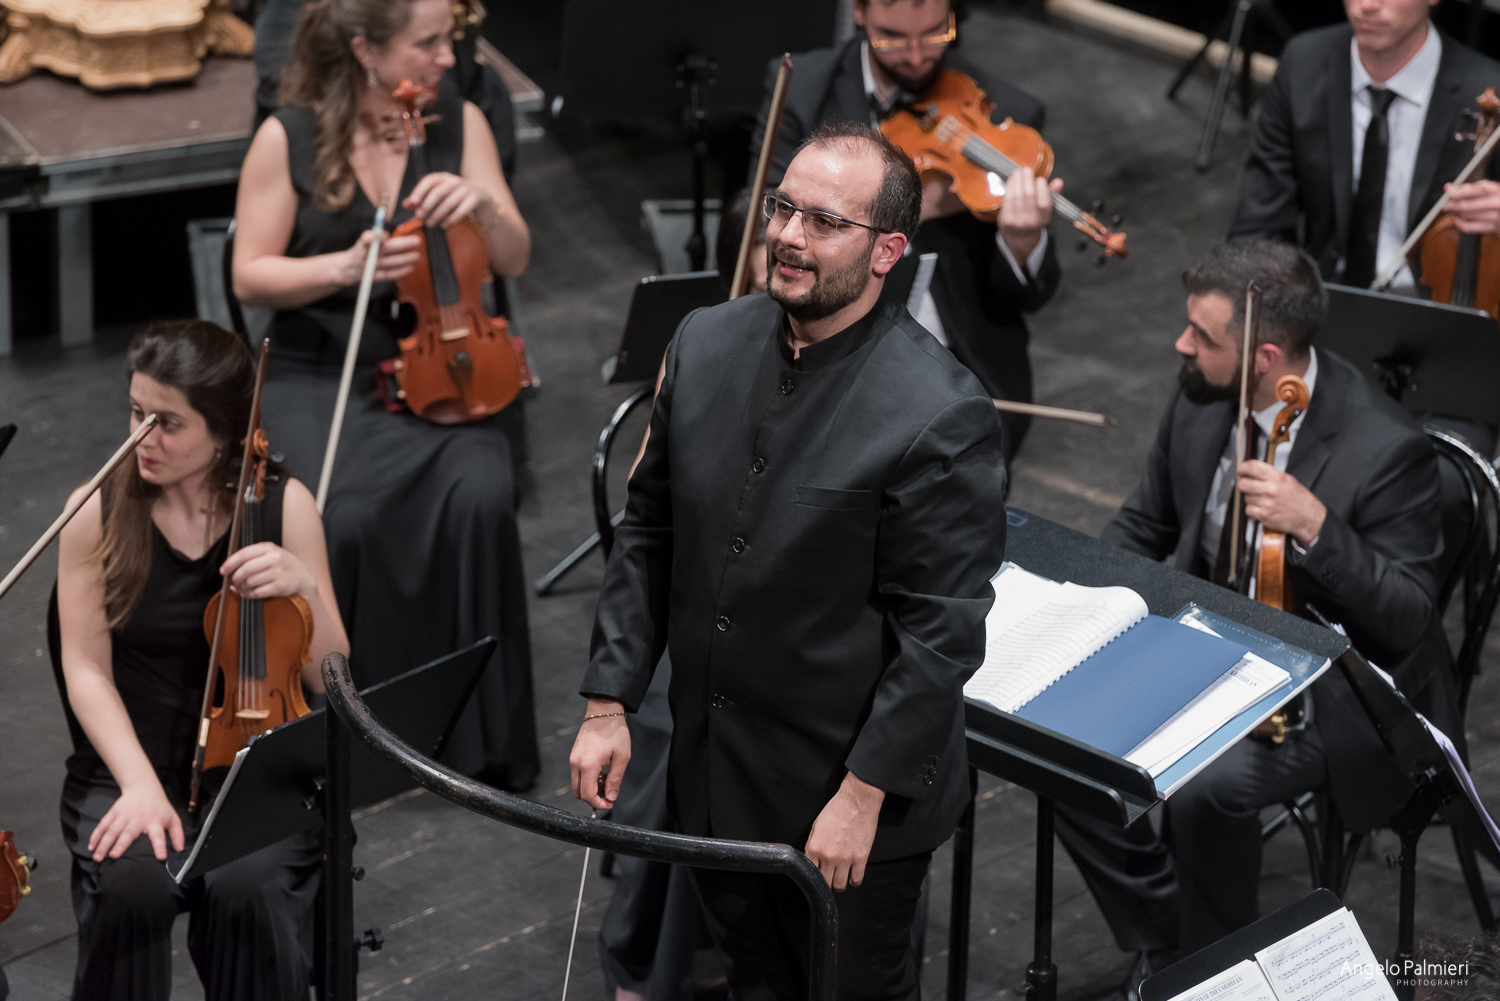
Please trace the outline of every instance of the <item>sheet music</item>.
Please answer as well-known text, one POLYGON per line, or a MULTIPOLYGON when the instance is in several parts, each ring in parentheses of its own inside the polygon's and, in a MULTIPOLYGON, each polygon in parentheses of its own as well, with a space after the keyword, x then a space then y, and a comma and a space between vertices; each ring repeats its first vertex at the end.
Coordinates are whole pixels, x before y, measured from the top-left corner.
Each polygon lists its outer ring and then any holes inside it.
POLYGON ((987 620, 986 661, 965 686, 965 695, 989 703, 1006 712, 1015 712, 1074 667, 1148 615, 1146 603, 1138 594, 1126 587, 1091 588, 1068 583, 1058 585, 1009 564, 992 582, 998 596, 987 620))
POLYGON ((1352 914, 1344 907, 1257 953, 1256 958, 1272 987, 1278 1001, 1397 1001, 1393 989, 1352 914))
POLYGON ((1250 960, 1245 960, 1213 977, 1174 997, 1169 1001, 1276 1001, 1274 993, 1258 965, 1250 960))
MULTIPOLYGON (((1144 767, 1155 778, 1227 722, 1255 704, 1278 688, 1291 686, 1291 674, 1253 653, 1247 653, 1245 657, 1126 756, 1126 760, 1144 767)), ((1195 627, 1212 632, 1200 624, 1195 627)))
POLYGON ((1419 713, 1418 717, 1442 749, 1445 757, 1474 809, 1479 816, 1496 848, 1500 850, 1500 830, 1483 804, 1467 768, 1464 764, 1455 746, 1446 734, 1434 726, 1419 713))

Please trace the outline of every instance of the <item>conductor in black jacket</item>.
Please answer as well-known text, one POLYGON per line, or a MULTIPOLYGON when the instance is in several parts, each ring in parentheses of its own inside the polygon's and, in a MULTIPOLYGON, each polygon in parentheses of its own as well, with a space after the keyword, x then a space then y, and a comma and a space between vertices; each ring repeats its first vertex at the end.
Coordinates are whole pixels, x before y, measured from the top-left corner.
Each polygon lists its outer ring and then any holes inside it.
MULTIPOLYGON (((897 304, 879 301, 882 285, 916 223, 921 190, 909 159, 868 126, 843 124, 815 132, 787 170, 768 225, 769 296, 752 295, 689 315, 669 346, 646 449, 634 475, 599 601, 589 666, 580 689, 591 700, 571 756, 575 792, 596 808, 612 804, 631 751, 623 714, 636 710, 664 648, 670 648, 673 734, 668 773, 669 803, 685 833, 786 843, 804 849, 839 894, 839 994, 857 999, 915 997, 918 976, 909 931, 932 850, 949 837, 968 798, 961 686, 982 661, 991 579, 1003 559, 1005 475, 997 414, 981 385, 897 304)), ((808 914, 799 893, 782 877, 703 871, 696 873, 711 928, 730 961, 730 987, 741 998, 794 998, 805 992, 808 914)))
MULTIPOLYGON (((921 221, 904 258, 887 279, 885 295, 901 303, 975 374, 991 396, 1030 403, 1032 388, 1024 313, 1041 308, 1055 292, 1061 275, 1053 246, 1044 228, 1051 214, 1050 187, 1023 168, 1006 183, 1007 196, 996 224, 979 221, 937 180, 925 183, 921 221)), ((948 0, 853 0, 858 34, 843 46, 797 54, 767 184, 776 185, 795 150, 818 124, 832 120, 876 125, 898 109, 918 103, 944 68, 968 73, 994 104, 993 121, 1009 118, 1039 130, 1045 120, 1043 103, 1020 89, 980 72, 946 50, 956 37, 956 22, 948 0)), ((1003 414, 1006 458, 1015 457, 1029 424, 1027 416, 1003 414)), ((772 62, 751 149, 759 151, 779 59, 772 62)))
MULTIPOLYGON (((1473 144, 1454 135, 1473 132, 1473 120, 1463 116, 1486 87, 1500 88, 1500 65, 1458 43, 1430 23, 1429 13, 1436 0, 1344 0, 1350 23, 1305 32, 1287 43, 1272 83, 1266 90, 1229 235, 1258 235, 1299 243, 1315 258, 1325 279, 1365 288, 1395 259, 1398 248, 1472 156, 1473 144)), ((1446 207, 1457 213, 1459 229, 1469 233, 1500 231, 1500 182, 1481 179, 1458 186, 1446 207)), ((1415 280, 1408 267, 1397 274, 1392 287, 1410 287, 1415 280)))
MULTIPOLYGON (((1228 570, 1227 515, 1235 480, 1231 430, 1238 405, 1239 353, 1245 286, 1252 278, 1264 289, 1260 344, 1254 354, 1253 410, 1262 454, 1267 430, 1281 407, 1273 388, 1281 375, 1299 375, 1311 389, 1308 410, 1291 425, 1291 441, 1269 460, 1249 460, 1237 468, 1248 517, 1287 536, 1286 574, 1300 614, 1312 606, 1345 628, 1355 648, 1393 674, 1400 689, 1433 723, 1461 741, 1451 662, 1435 604, 1442 541, 1437 455, 1411 417, 1337 354, 1311 346, 1325 307, 1315 264, 1307 255, 1283 243, 1242 238, 1219 246, 1185 274, 1188 324, 1176 343, 1183 365, 1141 481, 1103 533, 1103 540, 1159 560, 1172 556, 1176 568, 1223 584, 1228 570)), ((1254 734, 1230 749, 1168 800, 1172 843, 1163 844, 1145 822, 1121 833, 1070 811, 1059 828, 1123 948, 1193 952, 1256 920, 1261 840, 1258 810, 1313 790, 1330 792, 1351 830, 1382 827, 1405 798, 1405 786, 1340 672, 1331 671, 1312 686, 1305 717, 1280 745, 1254 734)), ((1244 544, 1254 546, 1256 528, 1251 525, 1244 544)))

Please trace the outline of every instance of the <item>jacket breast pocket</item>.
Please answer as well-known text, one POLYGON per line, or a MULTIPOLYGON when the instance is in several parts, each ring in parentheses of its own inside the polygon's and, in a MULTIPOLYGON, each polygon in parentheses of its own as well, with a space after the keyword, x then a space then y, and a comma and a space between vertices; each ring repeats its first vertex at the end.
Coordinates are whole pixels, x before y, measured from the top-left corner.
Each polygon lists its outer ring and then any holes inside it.
POLYGON ((876 505, 876 494, 870 490, 855 490, 826 488, 800 484, 795 491, 794 505, 830 510, 844 510, 848 511, 873 510, 876 505))

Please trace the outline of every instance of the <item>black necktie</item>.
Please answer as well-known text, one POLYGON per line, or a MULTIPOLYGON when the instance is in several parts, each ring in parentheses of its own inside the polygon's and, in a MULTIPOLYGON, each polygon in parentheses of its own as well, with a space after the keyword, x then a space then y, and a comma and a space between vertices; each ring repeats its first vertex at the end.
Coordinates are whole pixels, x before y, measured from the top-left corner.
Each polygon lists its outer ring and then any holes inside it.
POLYGON ((1365 136, 1362 154, 1360 178, 1350 217, 1344 284, 1361 288, 1369 287, 1376 275, 1376 260, 1389 150, 1389 129, 1387 113, 1396 95, 1393 91, 1368 87, 1372 114, 1365 136))

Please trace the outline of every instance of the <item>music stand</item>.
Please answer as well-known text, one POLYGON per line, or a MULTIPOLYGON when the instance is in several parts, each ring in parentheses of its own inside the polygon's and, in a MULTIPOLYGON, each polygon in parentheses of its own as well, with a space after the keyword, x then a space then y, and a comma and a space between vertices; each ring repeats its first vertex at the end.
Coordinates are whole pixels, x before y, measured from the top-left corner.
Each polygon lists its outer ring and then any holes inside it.
POLYGON ((743 118, 759 107, 768 60, 787 51, 801 51, 832 45, 838 4, 835 0, 762 0, 756 4, 705 3, 700 0, 641 0, 626 5, 610 0, 569 0, 564 17, 559 93, 567 111, 611 119, 681 115, 693 154, 694 229, 686 247, 692 269, 701 271, 707 259, 703 206, 708 144, 706 134, 710 90, 715 109, 743 118))
MULTIPOLYGON (((967 998, 967 963, 977 771, 983 770, 1036 793, 1037 799, 1034 953, 1027 971, 1028 1001, 1055 1001, 1058 975, 1051 957, 1054 807, 1058 801, 1122 828, 1138 820, 1160 801, 1157 784, 1145 769, 976 701, 966 700, 965 713, 972 796, 955 831, 947 996, 952 1001, 967 998)), ((1332 660, 1348 649, 1348 640, 1329 630, 1148 558, 1109 545, 1024 511, 1008 510, 1007 558, 1029 571, 1048 578, 1091 586, 1126 585, 1140 594, 1153 614, 1173 617, 1191 603, 1321 658, 1332 660)), ((1212 737, 1221 753, 1235 742, 1228 723, 1212 737)), ((1196 769, 1206 766, 1213 757, 1198 755, 1196 769)), ((1168 789, 1168 778, 1181 762, 1158 777, 1168 789)), ((1267 705, 1263 714, 1268 717, 1276 705, 1267 705)), ((1304 688, 1316 674, 1300 679, 1304 688)))
MULTIPOLYGON (((168 855, 167 869, 178 885, 276 842, 317 825, 322 819, 320 794, 325 784, 325 709, 319 709, 252 739, 236 756, 194 842, 184 852, 168 855)), ((366 689, 363 695, 376 712, 407 740, 437 757, 497 642, 487 638, 471 646, 366 689)), ((406 790, 413 782, 372 751, 362 747, 353 754, 351 798, 355 806, 371 803, 406 790)))
MULTIPOLYGON (((1466 784, 1460 772, 1467 773, 1451 744, 1444 748, 1408 701, 1352 647, 1338 659, 1338 665, 1399 768, 1415 786, 1406 804, 1392 817, 1390 825, 1401 841, 1396 964, 1406 971, 1414 959, 1414 919, 1416 880, 1416 849, 1421 835, 1437 814, 1441 814, 1466 843, 1500 867, 1500 843, 1471 785, 1466 784)), ((1393 985, 1400 1001, 1411 1001, 1415 984, 1397 982, 1393 985)))
MULTIPOLYGON (((600 373, 606 385, 634 382, 650 382, 634 393, 617 410, 601 438, 612 442, 614 432, 635 407, 652 398, 651 391, 667 347, 679 324, 692 310, 725 302, 727 291, 717 271, 697 271, 680 274, 649 276, 640 280, 634 291, 618 351, 603 363, 600 373)), ((603 537, 596 530, 534 584, 537 595, 547 595, 560 579, 600 545, 603 537)), ((602 471, 596 468, 595 503, 600 504, 602 471)))
POLYGON ((1493 428, 1500 425, 1500 397, 1494 386, 1500 375, 1500 323, 1483 311, 1330 283, 1328 316, 1313 345, 1336 351, 1414 413, 1445 415, 1493 428))
POLYGON ((1194 953, 1144 980, 1139 989, 1140 1001, 1168 1001, 1245 960, 1254 961, 1257 953, 1340 909, 1342 904, 1336 894, 1325 888, 1320 888, 1309 895, 1194 953))

